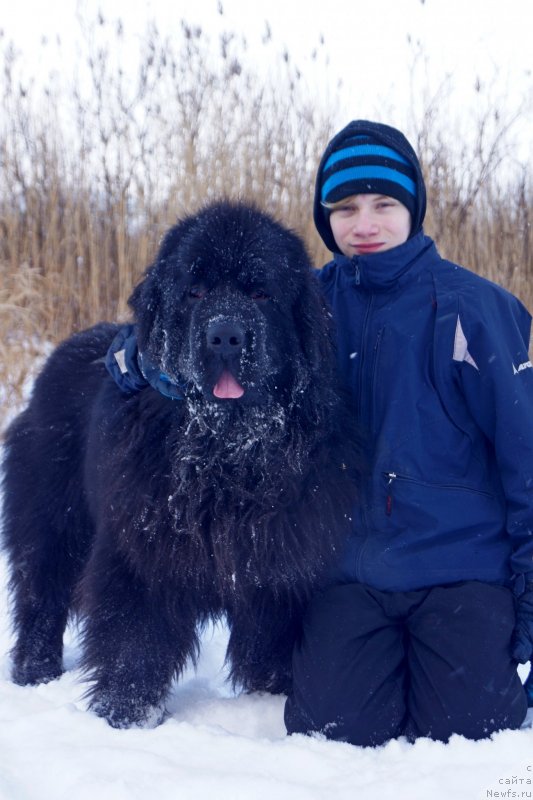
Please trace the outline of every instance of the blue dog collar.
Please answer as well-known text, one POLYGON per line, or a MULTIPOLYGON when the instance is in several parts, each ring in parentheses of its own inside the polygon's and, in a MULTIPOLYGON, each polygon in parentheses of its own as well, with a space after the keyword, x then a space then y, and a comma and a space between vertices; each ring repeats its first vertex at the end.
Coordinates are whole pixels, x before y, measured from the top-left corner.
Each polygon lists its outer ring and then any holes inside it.
POLYGON ((153 388, 161 394, 172 399, 184 399, 184 385, 173 380, 150 361, 145 355, 139 352, 134 324, 127 324, 122 326, 113 340, 108 350, 105 360, 105 366, 113 379, 123 393, 128 394, 133 394, 149 386, 153 388))

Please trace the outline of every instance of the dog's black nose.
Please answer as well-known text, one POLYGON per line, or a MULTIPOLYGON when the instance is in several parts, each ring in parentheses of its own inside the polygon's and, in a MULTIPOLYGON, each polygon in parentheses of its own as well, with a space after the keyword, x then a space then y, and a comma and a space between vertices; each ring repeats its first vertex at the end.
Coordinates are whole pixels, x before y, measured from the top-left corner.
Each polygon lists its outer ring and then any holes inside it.
POLYGON ((214 321, 210 323, 207 329, 207 344, 209 349, 221 355, 228 356, 239 354, 243 348, 245 335, 244 330, 238 322, 225 320, 226 321, 214 321))

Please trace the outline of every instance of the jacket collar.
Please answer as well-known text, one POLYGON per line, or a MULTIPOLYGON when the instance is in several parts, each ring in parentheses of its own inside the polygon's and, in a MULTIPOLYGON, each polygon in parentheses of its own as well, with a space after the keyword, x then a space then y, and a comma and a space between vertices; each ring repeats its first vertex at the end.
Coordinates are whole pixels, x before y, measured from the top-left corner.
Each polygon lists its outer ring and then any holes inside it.
POLYGON ((348 279, 350 285, 374 292, 387 291, 398 288, 416 277, 422 266, 422 262, 426 263, 422 256, 430 253, 436 256, 436 249, 432 239, 428 237, 422 231, 402 244, 385 252, 359 256, 348 257, 341 254, 335 254, 333 263, 337 265, 344 279, 348 279))

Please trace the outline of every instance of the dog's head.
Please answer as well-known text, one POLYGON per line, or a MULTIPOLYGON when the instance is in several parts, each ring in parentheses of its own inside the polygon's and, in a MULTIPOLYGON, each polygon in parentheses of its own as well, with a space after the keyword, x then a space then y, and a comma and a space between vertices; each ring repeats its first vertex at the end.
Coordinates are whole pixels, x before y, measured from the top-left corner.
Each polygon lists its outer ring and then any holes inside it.
POLYGON ((331 386, 334 378, 330 317, 325 307, 304 246, 300 238, 270 217, 247 204, 218 202, 186 218, 167 232, 155 261, 129 299, 137 322, 139 349, 172 380, 186 384, 187 389, 209 402, 227 406, 235 404, 261 406, 275 399, 283 405, 295 400, 296 394, 317 393, 318 387, 331 386))

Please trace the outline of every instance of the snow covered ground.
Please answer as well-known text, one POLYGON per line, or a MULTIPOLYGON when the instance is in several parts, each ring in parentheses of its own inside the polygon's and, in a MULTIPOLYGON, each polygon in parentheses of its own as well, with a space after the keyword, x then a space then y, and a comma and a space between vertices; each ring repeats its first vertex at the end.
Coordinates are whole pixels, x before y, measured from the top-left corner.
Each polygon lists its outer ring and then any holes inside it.
POLYGON ((223 659, 227 636, 223 627, 205 633, 203 653, 197 672, 188 671, 169 699, 170 716, 158 729, 116 731, 84 708, 83 687, 76 669, 78 650, 75 630, 68 630, 65 661, 67 671, 61 679, 40 687, 21 688, 9 682, 9 625, 5 590, 6 572, 4 560, 0 562, 0 800, 207 800, 349 800, 473 800, 496 797, 533 797, 533 730, 501 732, 488 741, 474 742, 455 737, 446 745, 423 739, 412 745, 400 740, 372 750, 302 736, 286 737, 283 722, 283 698, 270 696, 234 696, 225 682, 223 659))
POLYGON ((59 680, 39 687, 18 687, 10 682, 10 635, 6 588, 7 574, 5 559, 0 554, 0 800, 200 800, 391 800, 484 800, 488 798, 533 798, 533 729, 496 733, 491 740, 472 742, 456 736, 446 745, 422 739, 413 745, 399 739, 375 750, 301 736, 286 737, 283 721, 284 698, 267 695, 235 696, 227 684, 223 660, 228 634, 222 626, 210 629, 204 634, 202 654, 196 673, 190 669, 176 686, 168 702, 169 717, 158 729, 117 731, 85 709, 82 678, 76 670, 79 652, 75 628, 68 630, 65 643, 65 673, 59 680))

